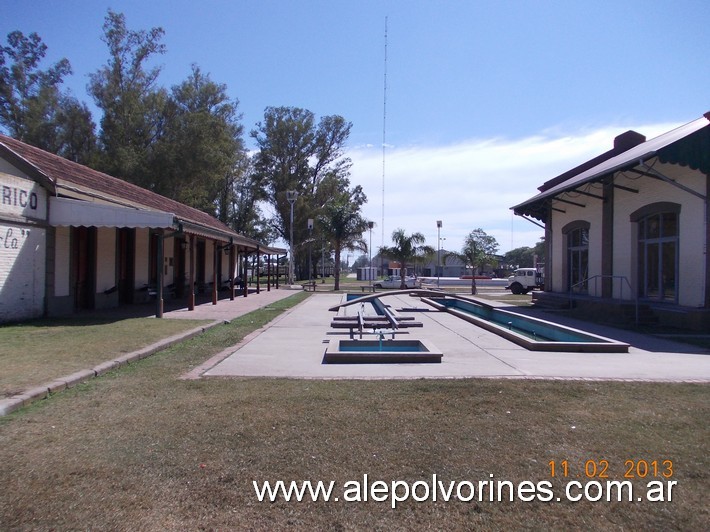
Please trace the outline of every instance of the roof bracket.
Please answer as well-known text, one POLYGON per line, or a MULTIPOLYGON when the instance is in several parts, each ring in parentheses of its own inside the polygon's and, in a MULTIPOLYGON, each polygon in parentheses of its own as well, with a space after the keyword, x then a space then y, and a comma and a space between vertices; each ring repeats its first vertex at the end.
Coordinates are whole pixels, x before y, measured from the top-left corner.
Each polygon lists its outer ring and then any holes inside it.
POLYGON ((597 199, 604 200, 604 197, 599 195, 576 189, 575 189, 570 192, 573 192, 590 197, 597 199))
POLYGON ((676 187, 697 197, 704 201, 708 200, 706 196, 686 186, 681 184, 670 178, 664 175, 660 172, 649 166, 643 161, 639 161, 639 164, 647 170, 651 176, 656 177, 666 182, 671 185, 676 187))
POLYGON ((617 188, 628 192, 635 193, 639 193, 639 190, 628 187, 614 183, 612 187, 617 188))
POLYGON ((545 225, 543 225, 532 219, 523 214, 514 213, 529 222, 543 229, 545 229, 545 225))
POLYGON ((555 201, 557 201, 573 205, 584 208, 586 207, 586 205, 568 200, 557 197, 554 197, 555 201))

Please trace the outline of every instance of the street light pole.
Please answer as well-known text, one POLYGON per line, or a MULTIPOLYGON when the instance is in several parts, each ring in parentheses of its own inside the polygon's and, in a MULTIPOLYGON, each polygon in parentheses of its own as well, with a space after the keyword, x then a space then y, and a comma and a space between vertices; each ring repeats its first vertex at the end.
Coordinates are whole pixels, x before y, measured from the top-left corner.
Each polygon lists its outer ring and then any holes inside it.
POLYGON ((374 226, 374 221, 369 221, 368 223, 370 239, 369 237, 369 245, 368 249, 369 253, 368 272, 369 286, 372 287, 372 276, 373 278, 372 269, 372 230, 374 226))
POLYGON ((298 196, 298 192, 294 190, 286 191, 287 200, 290 205, 290 250, 289 273, 289 285, 293 285, 294 281, 294 262, 293 229, 294 205, 296 201, 298 196))
POLYGON ((437 243, 438 247, 437 262, 437 288, 441 287, 440 286, 440 271, 441 249, 441 241, 440 232, 442 225, 442 221, 438 219, 436 223, 437 225, 437 243))
POLYGON ((308 219, 307 225, 309 237, 309 283, 313 282, 312 281, 312 241, 311 237, 313 228, 314 220, 312 219, 308 219))

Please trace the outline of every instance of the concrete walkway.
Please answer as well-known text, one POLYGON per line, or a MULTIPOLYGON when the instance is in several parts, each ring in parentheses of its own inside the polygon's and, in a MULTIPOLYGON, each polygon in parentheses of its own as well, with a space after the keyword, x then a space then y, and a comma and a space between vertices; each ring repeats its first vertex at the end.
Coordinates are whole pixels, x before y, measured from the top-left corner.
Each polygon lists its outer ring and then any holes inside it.
POLYGON ((424 324, 423 328, 407 329, 399 338, 427 339, 444 353, 441 364, 322 364, 326 343, 332 338, 348 338, 348 333, 329 328, 335 314, 327 309, 344 301, 342 294, 316 294, 270 323, 267 327, 214 358, 196 372, 204 376, 248 376, 345 379, 354 378, 367 379, 492 377, 501 378, 580 379, 659 381, 710 383, 710 353, 700 348, 616 329, 546 315, 547 320, 564 321, 577 328, 631 344, 629 353, 618 354, 586 353, 532 352, 446 313, 435 312, 417 299, 406 296, 383 296, 383 300, 396 310, 418 308, 426 311, 409 313, 424 324))
POLYGON ((193 311, 182 308, 174 310, 165 311, 163 315, 164 319, 216 320, 226 322, 290 296, 301 290, 300 284, 297 290, 282 287, 278 289, 273 288, 269 291, 265 288, 258 293, 249 293, 248 297, 238 296, 234 300, 220 299, 215 306, 210 302, 197 305, 193 311))
MULTIPOLYGON (((654 381, 710 383, 710 352, 681 343, 550 315, 531 309, 520 311, 631 344, 628 354, 532 352, 446 313, 435 312, 416 298, 382 295, 383 300, 395 309, 421 309, 410 314, 425 325, 421 328, 407 329, 399 338, 427 339, 444 353, 441 364, 322 364, 327 341, 336 338, 348 338, 348 333, 334 330, 329 326, 335 314, 327 310, 345 300, 345 294, 316 293, 299 305, 279 316, 265 327, 252 333, 239 344, 220 353, 182 377, 187 379, 210 377, 270 377, 350 379, 465 378, 463 377, 654 381)), ((12 397, 0 399, 0 416, 8 414, 25 405, 131 362, 148 356, 214 326, 293 295, 295 291, 283 287, 235 299, 197 305, 194 311, 183 309, 165 311, 164 319, 212 320, 211 323, 162 340, 140 350, 57 379, 12 397)))
MULTIPOLYGON (((210 302, 197 305, 193 311, 182 308, 163 312, 165 319, 212 320, 210 324, 197 327, 158 341, 137 351, 113 358, 95 366, 77 371, 69 375, 59 376, 54 380, 24 391, 10 397, 0 399, 0 416, 6 415, 33 402, 105 373, 123 365, 145 358, 174 344, 197 335, 214 326, 221 324, 290 296, 298 292, 284 287, 280 289, 261 290, 259 294, 251 293, 246 297, 238 297, 233 300, 225 299, 219 300, 216 306, 210 302)), ((154 308, 145 306, 134 306, 95 312, 91 315, 108 317, 113 316, 151 316, 154 308)))

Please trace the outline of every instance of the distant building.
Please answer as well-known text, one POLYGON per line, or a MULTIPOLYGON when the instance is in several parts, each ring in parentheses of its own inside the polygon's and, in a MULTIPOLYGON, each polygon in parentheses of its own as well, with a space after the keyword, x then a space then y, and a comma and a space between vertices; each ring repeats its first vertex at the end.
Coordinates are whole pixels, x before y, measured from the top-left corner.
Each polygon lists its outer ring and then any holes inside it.
POLYGON ((181 298, 190 309, 198 292, 212 293, 215 304, 219 289, 231 289, 230 296, 234 298, 234 283, 247 294, 246 284, 237 284, 245 275, 246 256, 283 255, 286 251, 271 248, 238 234, 210 215, 131 184, 4 136, 0 134, 0 322, 71 313, 78 310, 98 309, 156 300, 156 314, 162 315, 162 298, 181 298))
POLYGON ((537 296, 540 303, 553 304, 555 300, 606 313, 620 320, 636 312, 640 305, 645 319, 656 320, 664 325, 710 331, 710 229, 708 223, 708 196, 710 191, 710 112, 700 118, 650 140, 632 130, 618 136, 611 150, 539 186, 539 194, 512 208, 516 214, 541 223, 545 227, 546 259, 545 292, 537 296))

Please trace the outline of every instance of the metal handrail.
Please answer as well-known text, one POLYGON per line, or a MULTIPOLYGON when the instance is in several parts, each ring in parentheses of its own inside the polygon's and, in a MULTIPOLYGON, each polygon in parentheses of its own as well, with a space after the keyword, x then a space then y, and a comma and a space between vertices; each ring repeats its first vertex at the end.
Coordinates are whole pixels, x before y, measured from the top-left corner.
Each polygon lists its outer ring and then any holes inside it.
MULTIPOLYGON (((600 279, 620 279, 624 281, 629 288, 629 292, 633 295, 633 289, 627 277, 618 275, 596 275, 585 279, 571 286, 568 292, 569 296, 570 309, 572 305, 572 300, 571 296, 574 288, 583 285, 588 285, 590 281, 594 280, 594 292, 598 294, 597 287, 597 280, 600 279)), ((634 298, 635 310, 635 322, 638 327, 639 321, 639 300, 638 295, 634 298)), ((623 301, 623 282, 620 286, 619 295, 619 299, 623 301)), ((613 284, 612 286, 612 298, 613 296, 613 284)))

